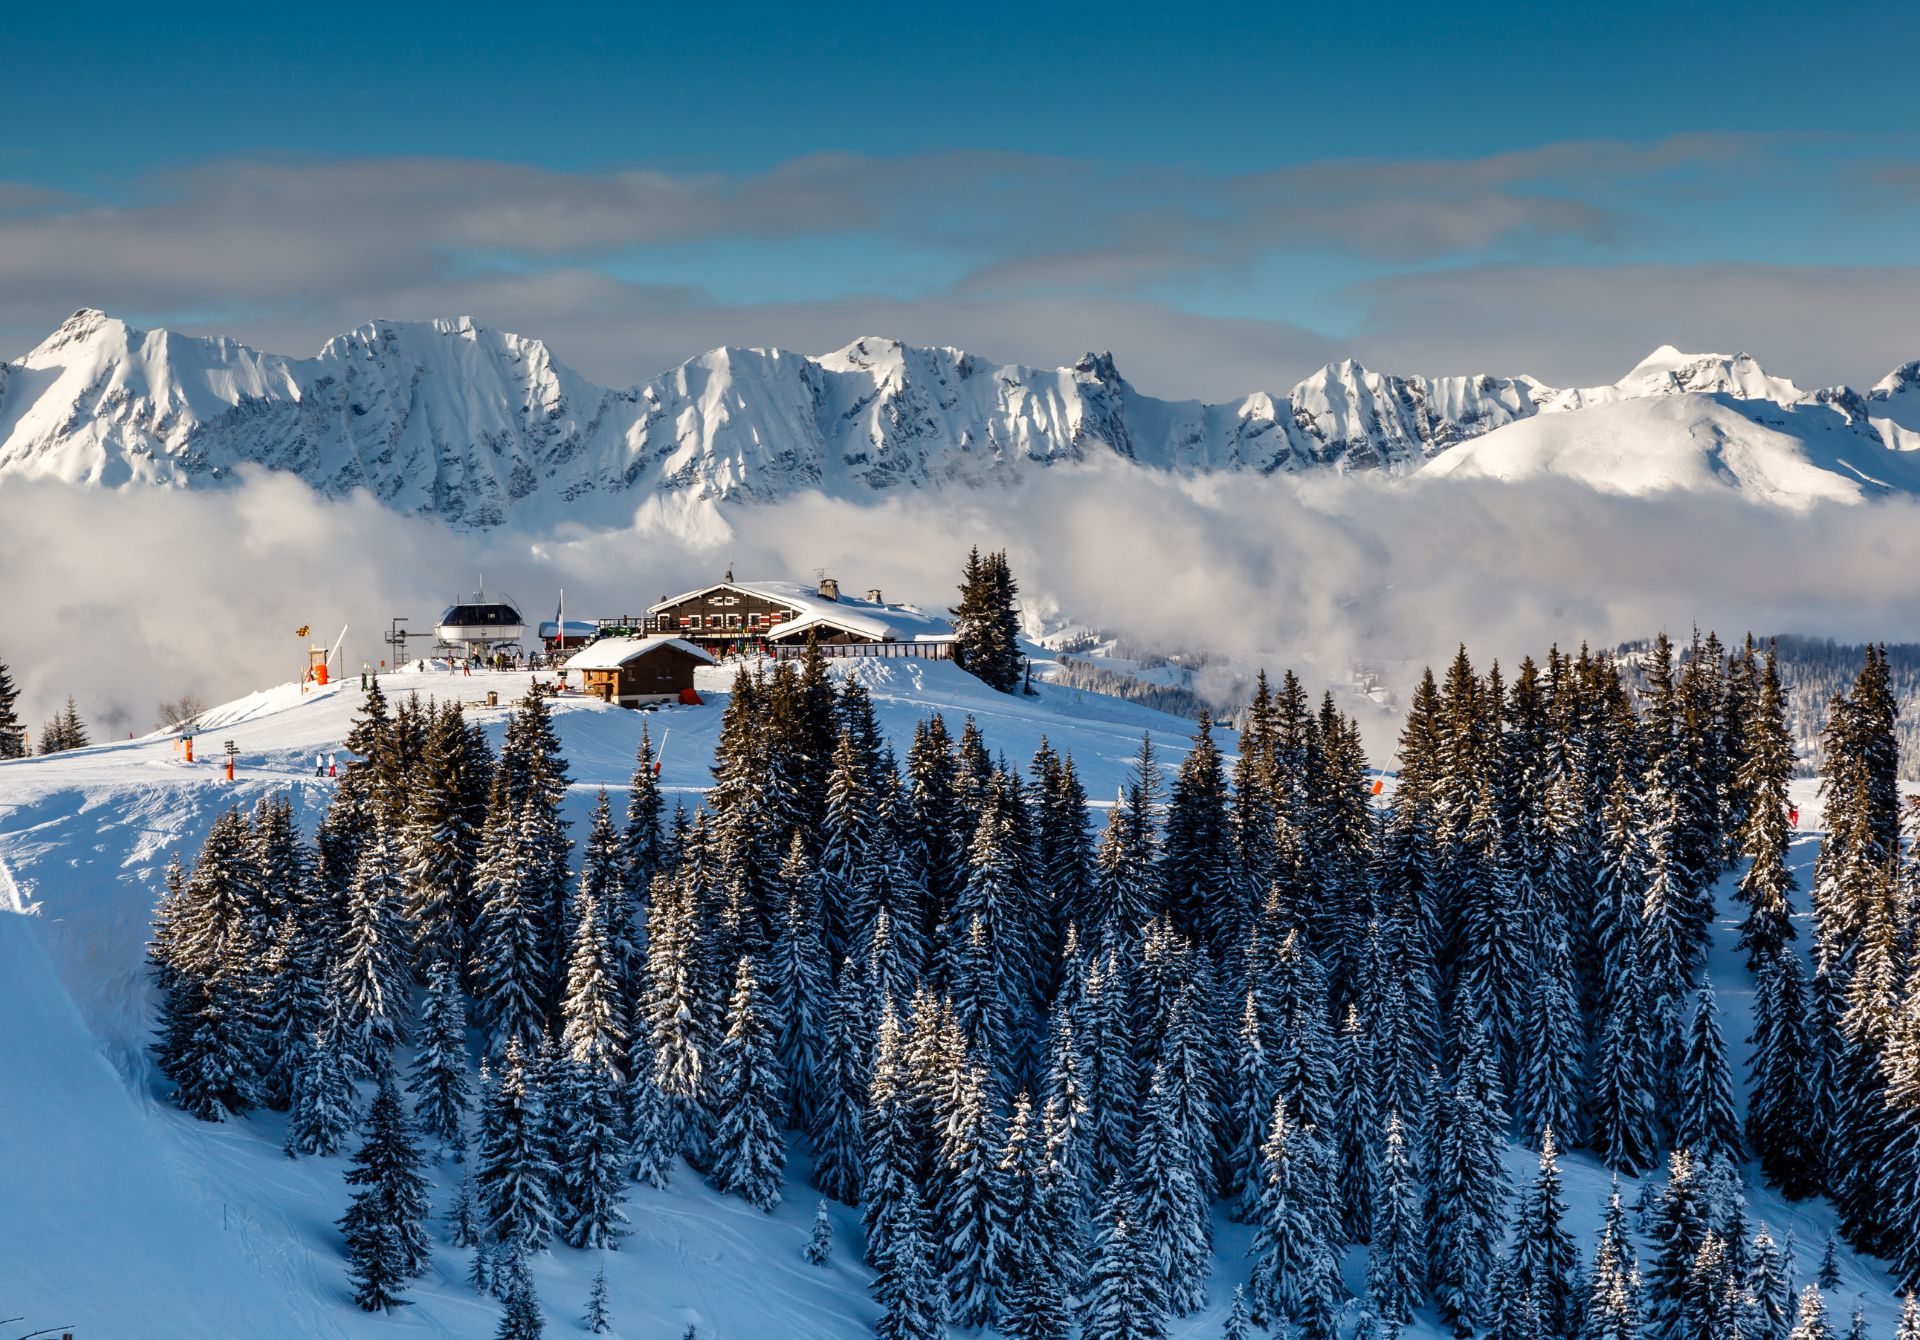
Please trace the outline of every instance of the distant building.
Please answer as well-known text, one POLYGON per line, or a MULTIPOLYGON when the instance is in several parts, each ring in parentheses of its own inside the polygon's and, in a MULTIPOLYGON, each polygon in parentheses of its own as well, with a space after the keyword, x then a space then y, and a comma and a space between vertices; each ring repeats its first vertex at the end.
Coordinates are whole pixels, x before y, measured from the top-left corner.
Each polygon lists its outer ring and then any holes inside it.
POLYGON ((779 580, 734 581, 730 575, 721 582, 663 600, 649 609, 646 627, 649 634, 677 636, 720 654, 738 652, 780 655, 797 654, 812 637, 830 655, 948 659, 955 633, 950 621, 910 605, 885 603, 879 590, 868 590, 863 599, 841 594, 838 581, 825 577, 816 586, 779 580))
POLYGON ((565 670, 579 674, 583 691, 624 707, 676 700, 692 688, 697 667, 714 663, 714 655, 685 639, 666 636, 652 636, 637 638, 603 638, 573 655, 565 664, 565 670))

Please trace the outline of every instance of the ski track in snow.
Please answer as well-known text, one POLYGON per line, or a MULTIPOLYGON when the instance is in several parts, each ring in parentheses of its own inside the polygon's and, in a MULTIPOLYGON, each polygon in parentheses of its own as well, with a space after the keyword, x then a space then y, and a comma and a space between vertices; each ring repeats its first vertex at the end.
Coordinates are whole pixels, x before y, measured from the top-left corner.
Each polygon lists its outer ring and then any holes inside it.
MULTIPOLYGON (((0 1088, 10 1099, 0 1150, 0 1195, 13 1221, 37 1226, 14 1236, 0 1262, 0 1314, 76 1325, 81 1336, 245 1334, 295 1337, 492 1336, 499 1308, 464 1285, 468 1256, 438 1241, 460 1167, 434 1168, 435 1259, 403 1310, 384 1318, 353 1308, 334 1221, 346 1205, 345 1158, 288 1160, 281 1151, 285 1117, 271 1112, 210 1126, 172 1108, 146 1049, 152 1023, 143 949, 166 861, 189 861, 218 812, 284 791, 310 834, 332 787, 314 776, 314 753, 339 752, 360 695, 344 684, 309 696, 283 685, 208 712, 191 766, 166 735, 0 765, 0 910, 0 971, 0 1088), (234 783, 226 783, 219 747, 230 737, 241 753, 234 783)), ((712 1340, 861 1340, 874 1322, 856 1210, 833 1204, 834 1256, 824 1269, 801 1260, 818 1196, 806 1185, 806 1153, 793 1149, 782 1203, 771 1216, 713 1191, 681 1164, 668 1191, 629 1188, 630 1238, 606 1255, 557 1248, 533 1264, 552 1335, 573 1335, 594 1273, 604 1258, 618 1336, 677 1336, 691 1323, 712 1340)), ((915 722, 938 709, 957 736, 963 716, 975 714, 989 749, 1024 767, 1044 735, 1073 756, 1094 803, 1109 803, 1148 731, 1164 768, 1177 768, 1193 724, 1101 695, 1043 684, 1034 698, 998 696, 946 663, 850 661, 833 667, 868 684, 883 731, 903 754, 915 722)), ((702 671, 704 705, 637 714, 572 696, 555 701, 555 722, 574 778, 565 809, 578 839, 599 788, 625 788, 643 722, 667 748, 661 784, 691 806, 703 793, 732 670, 702 671)), ((1740 909, 1724 879, 1709 959, 1743 1106, 1753 992, 1735 943, 1740 909)), ((1250 1229, 1216 1217, 1216 1264, 1203 1311, 1169 1324, 1175 1340, 1217 1336, 1235 1284, 1245 1280, 1250 1229)), ((1834 1218, 1825 1202, 1786 1203, 1749 1175, 1750 1221, 1795 1234, 1800 1271, 1810 1275, 1834 1218)), ((528 675, 449 676, 430 672, 386 677, 390 698, 409 692, 474 702, 493 688, 508 705, 527 687, 528 675)), ((1609 1177, 1587 1153, 1563 1157, 1570 1221, 1586 1259, 1609 1177)), ((1872 1334, 1891 1334, 1897 1314, 1884 1272, 1842 1249, 1843 1287, 1829 1301, 1842 1319, 1856 1293, 1867 1294, 1872 1334)), ((1804 909, 1820 814, 1812 782, 1793 783, 1803 822, 1793 848, 1802 950, 1811 940, 1804 909)), ((1514 1144, 1506 1156, 1514 1191, 1533 1176, 1534 1152, 1514 1144)), ((1365 1249, 1350 1249, 1341 1264, 1350 1289, 1364 1289, 1365 1249)), ((472 709, 498 745, 509 707, 472 709)), ((1427 1318, 1408 1334, 1434 1340, 1443 1333, 1427 1318)))

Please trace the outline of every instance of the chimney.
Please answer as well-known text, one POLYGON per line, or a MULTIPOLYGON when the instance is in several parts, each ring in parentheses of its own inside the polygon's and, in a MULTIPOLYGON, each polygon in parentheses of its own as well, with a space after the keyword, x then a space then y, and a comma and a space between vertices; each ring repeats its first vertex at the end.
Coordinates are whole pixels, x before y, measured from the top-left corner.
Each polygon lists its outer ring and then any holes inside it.
POLYGON ((870 589, 866 593, 866 598, 868 602, 876 604, 883 604, 882 593, 878 588, 870 589))
POLYGON ((821 598, 833 601, 837 601, 839 597, 839 587, 837 579, 823 576, 820 580, 818 593, 821 598))

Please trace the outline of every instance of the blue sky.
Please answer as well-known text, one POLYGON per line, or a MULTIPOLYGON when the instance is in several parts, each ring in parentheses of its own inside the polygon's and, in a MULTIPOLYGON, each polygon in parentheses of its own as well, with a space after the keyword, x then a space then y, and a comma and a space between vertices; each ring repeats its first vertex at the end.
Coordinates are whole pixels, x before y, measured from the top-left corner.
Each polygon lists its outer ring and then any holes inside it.
POLYGON ((1134 381, 1161 393, 1217 396, 1285 387, 1320 361, 1350 353, 1407 371, 1531 371, 1558 381, 1610 380, 1655 343, 1738 345, 1805 383, 1871 379, 1920 353, 1920 147, 1897 42, 1913 20, 1891 4, 1809 15, 1789 5, 1421 6, 1387 3, 1359 11, 1281 6, 739 6, 49 7, 11 16, 0 52, 0 355, 17 356, 78 305, 303 351, 362 319, 466 314, 548 339, 564 359, 601 380, 633 381, 721 341, 829 349, 864 333, 970 346, 991 357, 1053 363, 1110 346, 1134 381))

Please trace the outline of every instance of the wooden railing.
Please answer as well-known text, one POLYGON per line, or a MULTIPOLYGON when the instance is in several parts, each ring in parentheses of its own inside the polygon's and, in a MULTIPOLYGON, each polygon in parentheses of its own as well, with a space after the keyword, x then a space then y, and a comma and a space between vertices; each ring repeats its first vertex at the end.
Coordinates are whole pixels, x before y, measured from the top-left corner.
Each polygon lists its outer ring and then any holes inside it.
MULTIPOLYGON (((949 640, 937 641, 907 641, 860 643, 817 643, 818 650, 825 658, 857 658, 951 660, 953 643, 949 640)), ((807 651, 806 643, 776 643, 771 649, 778 660, 804 659, 807 651)))

